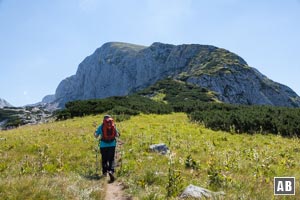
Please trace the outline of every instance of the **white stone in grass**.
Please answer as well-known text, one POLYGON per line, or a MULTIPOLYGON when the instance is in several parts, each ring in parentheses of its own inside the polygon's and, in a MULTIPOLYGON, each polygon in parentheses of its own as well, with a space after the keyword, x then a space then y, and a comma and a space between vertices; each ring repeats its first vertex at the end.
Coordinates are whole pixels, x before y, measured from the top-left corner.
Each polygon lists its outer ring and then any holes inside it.
POLYGON ((225 195, 226 194, 222 191, 218 192, 214 192, 207 189, 190 184, 186 189, 185 187, 185 189, 180 196, 180 198, 196 198, 200 199, 204 197, 205 199, 208 198, 214 198, 221 195, 225 195))

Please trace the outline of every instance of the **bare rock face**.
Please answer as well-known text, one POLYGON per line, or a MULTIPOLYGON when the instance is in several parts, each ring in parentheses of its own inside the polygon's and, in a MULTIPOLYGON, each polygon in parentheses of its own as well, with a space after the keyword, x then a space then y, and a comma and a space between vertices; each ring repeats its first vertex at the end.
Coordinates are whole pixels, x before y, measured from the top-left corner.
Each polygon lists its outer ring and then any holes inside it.
POLYGON ((271 105, 278 106, 295 107, 299 107, 299 98, 295 92, 288 87, 284 85, 275 82, 269 79, 253 68, 234 68, 228 73, 217 72, 214 76, 204 74, 197 77, 189 77, 186 81, 191 83, 196 84, 214 91, 220 94, 219 99, 224 102, 236 104, 253 105, 271 105))
POLYGON ((187 45, 175 45, 158 43, 154 43, 148 47, 126 43, 114 42, 110 42, 97 49, 94 53, 86 58, 80 63, 76 74, 65 79, 60 83, 56 90, 55 97, 55 102, 62 108, 67 101, 77 100, 103 98, 113 96, 124 96, 145 88, 164 78, 169 77, 186 81, 209 89, 218 93, 221 101, 236 104, 262 104, 279 106, 300 107, 300 98, 288 87, 272 81, 253 68, 248 66, 246 62, 241 58, 233 53, 213 46, 193 44, 187 45))

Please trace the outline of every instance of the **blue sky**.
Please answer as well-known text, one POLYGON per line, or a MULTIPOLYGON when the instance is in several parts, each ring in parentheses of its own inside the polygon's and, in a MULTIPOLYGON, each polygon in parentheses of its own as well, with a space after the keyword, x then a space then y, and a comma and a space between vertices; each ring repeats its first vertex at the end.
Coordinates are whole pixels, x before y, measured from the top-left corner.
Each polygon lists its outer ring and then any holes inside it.
POLYGON ((300 37, 300 0, 168 0, 28 0, 24 1, 16 0, 0 0, 0 97, 17 106, 39 102, 46 94, 53 94, 60 81, 69 76, 75 74, 79 63, 104 43, 112 41, 119 41, 150 46, 154 42, 159 42, 175 44, 208 44, 227 49, 239 55, 247 61, 249 65, 256 68, 271 79, 289 86, 299 95, 300 91, 299 71, 300 67, 299 57, 300 37))

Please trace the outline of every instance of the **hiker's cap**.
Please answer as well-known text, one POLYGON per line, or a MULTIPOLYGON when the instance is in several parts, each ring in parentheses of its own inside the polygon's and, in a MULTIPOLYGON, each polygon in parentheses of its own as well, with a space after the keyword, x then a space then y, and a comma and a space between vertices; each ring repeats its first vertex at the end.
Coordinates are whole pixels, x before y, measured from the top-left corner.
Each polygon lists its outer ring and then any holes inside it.
POLYGON ((111 118, 111 116, 110 115, 106 115, 105 114, 104 119, 111 118))

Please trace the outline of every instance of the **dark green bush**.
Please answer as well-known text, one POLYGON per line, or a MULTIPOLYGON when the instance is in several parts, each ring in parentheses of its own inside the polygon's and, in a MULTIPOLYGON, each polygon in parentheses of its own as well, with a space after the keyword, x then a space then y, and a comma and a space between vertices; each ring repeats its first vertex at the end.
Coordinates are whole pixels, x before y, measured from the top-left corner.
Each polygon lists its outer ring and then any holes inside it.
POLYGON ((275 107, 269 106, 242 106, 234 105, 218 104, 220 105, 212 104, 208 104, 200 110, 199 107, 189 114, 190 119, 203 123, 206 127, 214 130, 218 130, 231 131, 233 130, 238 133, 267 133, 280 134, 284 136, 300 136, 300 127, 299 123, 300 117, 300 109, 298 108, 275 107))
POLYGON ((96 114, 107 112, 113 115, 120 116, 120 120, 127 119, 131 116, 140 113, 144 113, 167 114, 173 112, 183 112, 188 113, 190 120, 197 121, 203 123, 206 127, 215 130, 221 130, 239 133, 267 133, 280 134, 284 136, 300 136, 300 108, 275 107, 269 106, 254 106, 234 105, 214 102, 216 95, 203 88, 193 85, 170 79, 160 81, 146 89, 135 94, 123 97, 112 97, 104 99, 77 101, 70 102, 66 104, 66 109, 61 111, 57 112, 57 119, 65 119, 77 116, 96 114), (157 94, 164 94, 163 102, 158 102, 150 99, 157 94))
POLYGON ((127 116, 136 115, 140 113, 146 113, 167 114, 173 111, 171 106, 163 103, 154 101, 148 98, 137 95, 129 95, 131 96, 119 97, 112 97, 104 99, 88 100, 80 100, 69 102, 65 105, 66 108, 55 113, 57 120, 64 120, 70 118, 77 117, 81 117, 87 115, 93 115, 103 113, 105 112, 114 115, 122 115, 127 116))

